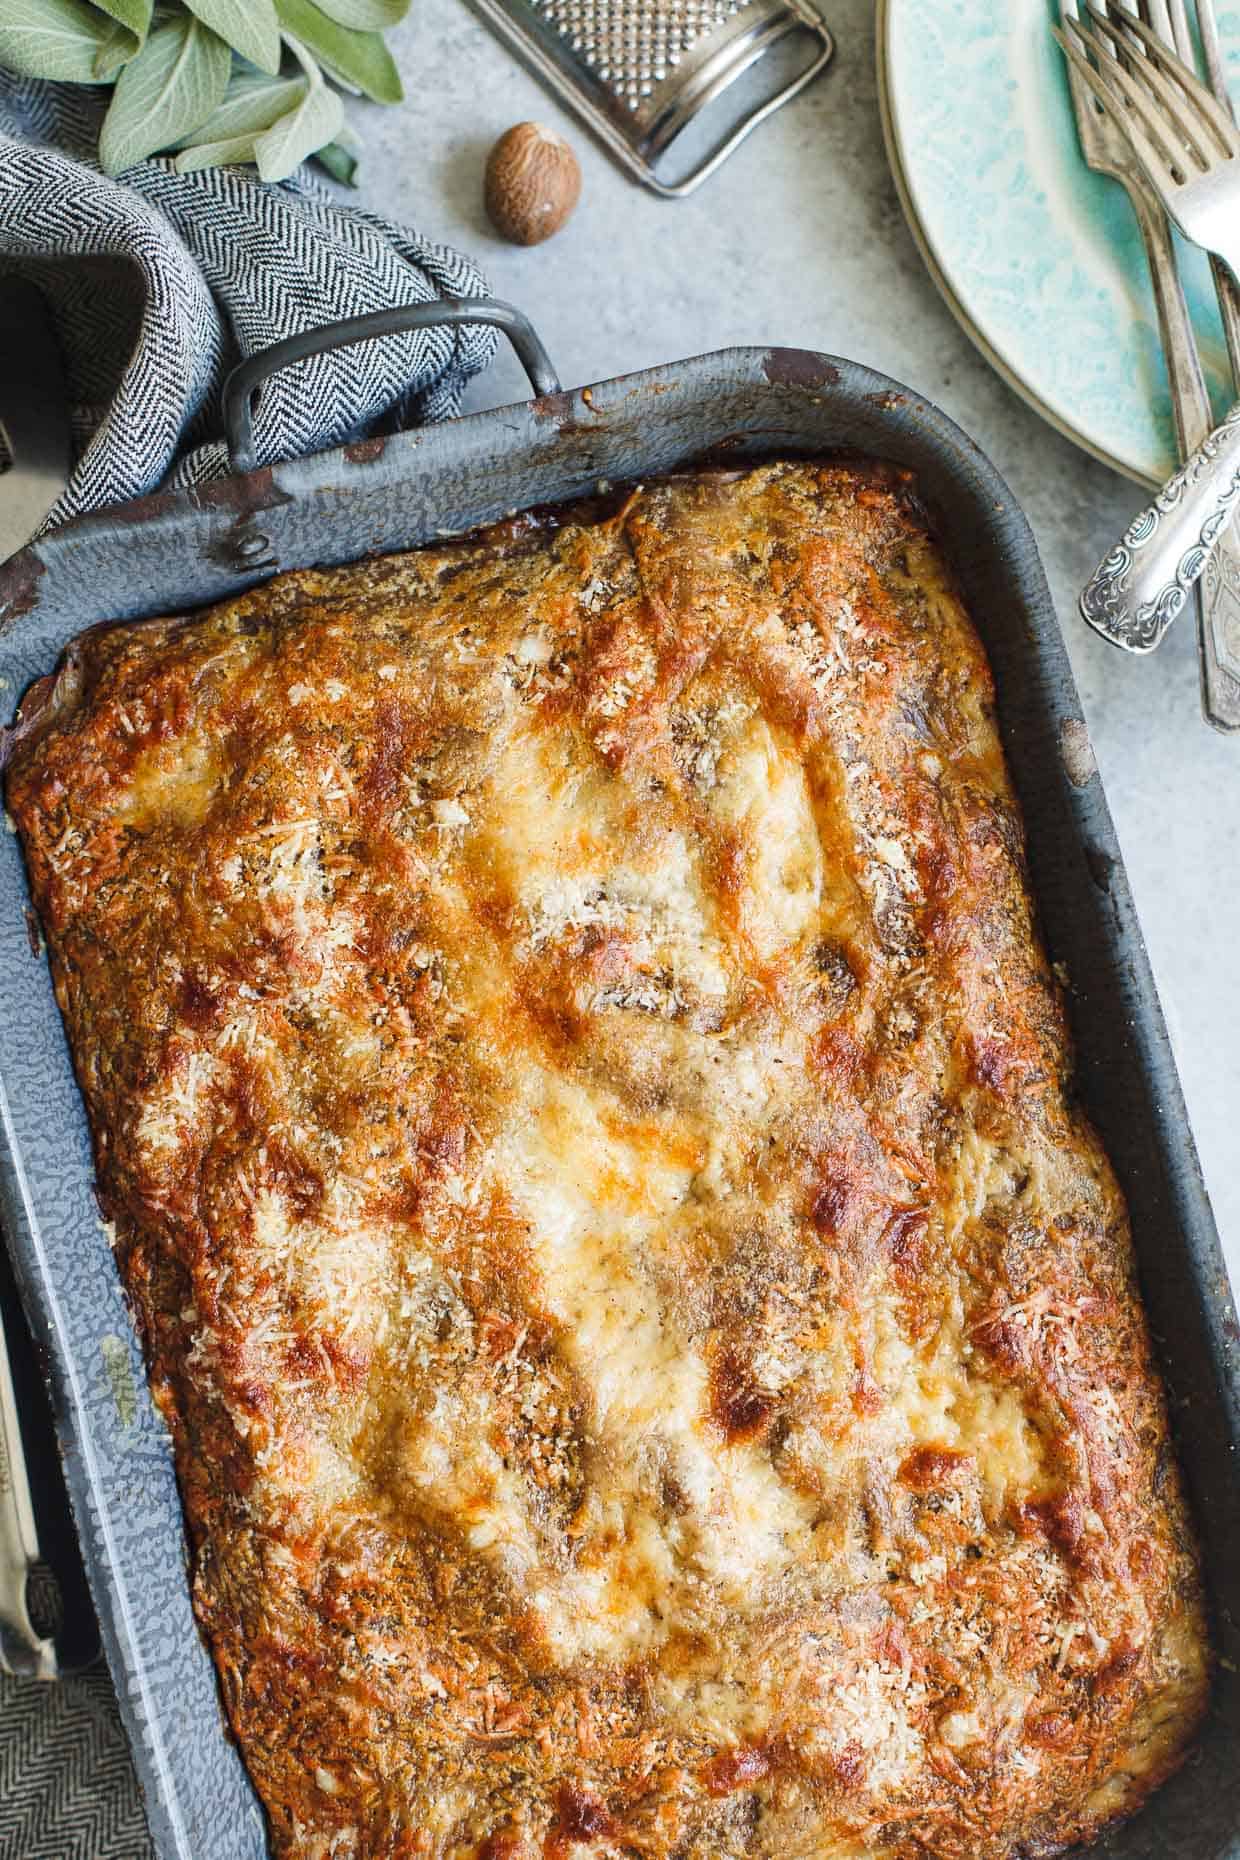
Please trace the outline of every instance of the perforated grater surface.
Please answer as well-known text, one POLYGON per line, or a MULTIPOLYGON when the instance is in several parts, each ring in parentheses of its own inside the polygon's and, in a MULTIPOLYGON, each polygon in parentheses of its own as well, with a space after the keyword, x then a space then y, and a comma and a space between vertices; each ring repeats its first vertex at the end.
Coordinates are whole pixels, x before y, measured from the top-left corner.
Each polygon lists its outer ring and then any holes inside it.
POLYGON ((683 197, 703 182, 761 121, 806 86, 829 62, 834 48, 830 32, 806 0, 470 0, 470 4, 517 54, 584 121, 632 174, 663 197, 683 197), (721 96, 739 76, 778 43, 795 34, 805 41, 805 57, 781 83, 732 122, 722 141, 687 173, 671 180, 658 170, 671 146, 705 106, 721 96))

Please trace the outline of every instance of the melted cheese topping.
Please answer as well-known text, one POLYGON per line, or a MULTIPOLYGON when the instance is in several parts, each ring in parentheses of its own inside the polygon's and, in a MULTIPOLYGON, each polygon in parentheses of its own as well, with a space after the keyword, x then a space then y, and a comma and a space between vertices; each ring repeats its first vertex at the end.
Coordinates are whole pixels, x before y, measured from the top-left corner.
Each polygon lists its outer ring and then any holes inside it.
POLYGON ((608 516, 327 574, 290 576, 198 619, 93 635, 15 756, 9 781, 99 1142, 102 1188, 173 1433, 197 1552, 196 1601, 280 1855, 512 1860, 1001 1857, 1078 1837, 1132 1806, 1181 1751, 1203 1695, 1204 1651, 1192 1561, 1129 1268, 1122 1203, 1092 1134, 1069 1104, 1059 1003, 1033 934, 982 654, 900 481, 874 469, 780 466, 637 491, 608 516))

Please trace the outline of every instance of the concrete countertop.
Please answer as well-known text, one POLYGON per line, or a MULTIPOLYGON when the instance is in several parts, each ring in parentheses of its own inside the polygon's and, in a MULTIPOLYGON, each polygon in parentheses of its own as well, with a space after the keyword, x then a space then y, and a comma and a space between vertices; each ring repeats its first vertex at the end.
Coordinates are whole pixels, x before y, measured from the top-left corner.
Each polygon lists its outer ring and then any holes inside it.
MULTIPOLYGON (((354 120, 366 136, 359 200, 474 254, 499 295, 519 304, 535 322, 567 386, 734 344, 775 343, 844 353, 903 380, 936 402, 974 436, 1009 481, 1032 523, 1049 574, 1176 1049, 1189 1109, 1234 1281, 1240 1283, 1240 741, 1218 738, 1200 720, 1193 628, 1182 624, 1153 660, 1124 659, 1076 620, 1075 591, 1137 506, 1136 489, 1056 434, 1009 389, 974 348, 936 293, 902 217, 883 148, 875 85, 873 0, 821 0, 839 43, 831 71, 761 128, 696 196, 666 203, 632 183, 458 0, 420 0, 392 40, 410 95, 399 111, 354 106, 354 120), (548 121, 570 136, 583 166, 582 201, 566 228, 544 246, 522 250, 499 242, 481 210, 481 179, 486 150, 508 125, 529 117, 548 121)), ((506 354, 472 390, 471 406, 525 397, 518 367, 506 354)))

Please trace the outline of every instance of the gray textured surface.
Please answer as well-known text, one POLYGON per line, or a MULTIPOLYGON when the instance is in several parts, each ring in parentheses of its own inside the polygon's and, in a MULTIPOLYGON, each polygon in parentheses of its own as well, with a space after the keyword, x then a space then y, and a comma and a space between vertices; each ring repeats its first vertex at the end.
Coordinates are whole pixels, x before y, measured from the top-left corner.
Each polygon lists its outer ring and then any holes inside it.
MULTIPOLYGON (((779 341, 849 353, 915 384, 972 431, 1011 483, 1034 525, 1055 594, 1177 1049, 1182 1076, 1233 1274, 1240 1275, 1240 1176, 1234 1169, 1240 1120, 1240 955, 1240 748, 1212 738, 1198 721, 1192 641, 1184 630, 1150 663, 1125 662, 1073 620, 1074 591, 1135 501, 1133 491, 1050 432, 991 374, 937 300, 900 218, 883 155, 874 97, 871 0, 836 0, 828 9, 841 41, 837 66, 818 88, 764 128, 697 199, 665 206, 622 179, 454 0, 420 0, 416 14, 394 38, 412 97, 402 112, 367 111, 362 203, 406 217, 477 255, 499 292, 520 303, 536 319, 566 381, 583 381, 735 342, 779 341), (488 144, 510 121, 540 115, 567 127, 581 155, 586 183, 577 217, 550 245, 526 253, 501 246, 488 235, 479 204, 481 164, 488 144)), ((67 1845, 50 1803, 13 1860, 95 1860, 94 1851, 67 1845)), ((475 402, 513 398, 523 391, 516 365, 504 360, 480 386, 475 402)))

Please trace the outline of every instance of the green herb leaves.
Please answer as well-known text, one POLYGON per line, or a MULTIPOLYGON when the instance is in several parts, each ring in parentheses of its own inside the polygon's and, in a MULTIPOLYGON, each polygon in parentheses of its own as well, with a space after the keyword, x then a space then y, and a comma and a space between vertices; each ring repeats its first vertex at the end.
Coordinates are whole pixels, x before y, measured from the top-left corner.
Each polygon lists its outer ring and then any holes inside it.
POLYGON ((280 32, 273 0, 184 0, 190 11, 245 58, 265 72, 276 76, 280 67, 280 32))
POLYGON ((409 10, 410 0, 319 0, 321 10, 342 26, 363 30, 384 31, 400 22, 409 10))
MULTIPOLYGON (((304 77, 270 78, 257 73, 234 74, 223 102, 198 128, 181 138, 178 146, 183 150, 197 148, 207 144, 257 136, 299 105, 306 90, 304 77)), ((177 167, 184 166, 178 156, 177 167)))
POLYGON ((100 164, 111 175, 160 150, 173 152, 179 172, 239 162, 255 163, 263 180, 282 180, 313 153, 336 179, 351 185, 357 165, 356 144, 345 129, 341 96, 327 81, 387 104, 402 98, 401 78, 381 35, 408 13, 410 0, 178 0, 154 6, 153 0, 0 0, 0 65, 35 77, 115 87, 100 135, 100 164))
POLYGON ((399 75, 379 32, 359 31, 343 26, 312 0, 275 0, 280 20, 287 33, 296 38, 332 76, 381 103, 401 102, 403 91, 399 75))
POLYGON ((294 109, 281 117, 254 141, 254 158, 262 178, 269 181, 284 178, 311 153, 333 141, 343 126, 343 107, 339 95, 327 86, 317 65, 295 39, 290 39, 289 44, 307 76, 304 95, 294 109))
POLYGON ((81 0, 5 0, 0 20, 0 64, 28 76, 86 83, 97 82, 95 60, 111 29, 107 15, 81 0))
POLYGON ((114 76, 117 69, 137 53, 145 41, 151 22, 153 0, 94 0, 94 4, 113 22, 95 59, 95 76, 100 79, 114 76))
POLYGON ((192 15, 180 14, 151 34, 139 53, 122 68, 100 133, 99 154, 105 173, 114 174, 175 141, 204 122, 222 101, 228 84, 232 56, 227 44, 192 15))

